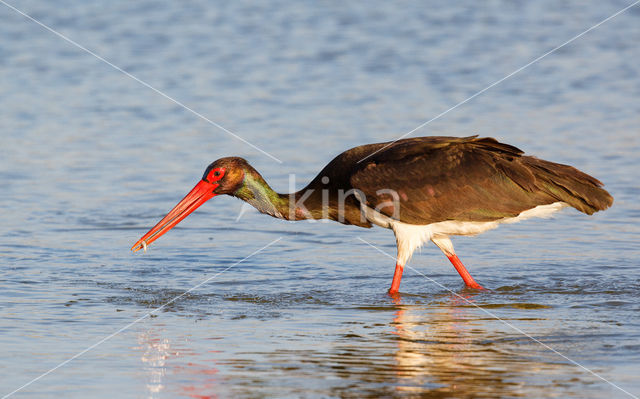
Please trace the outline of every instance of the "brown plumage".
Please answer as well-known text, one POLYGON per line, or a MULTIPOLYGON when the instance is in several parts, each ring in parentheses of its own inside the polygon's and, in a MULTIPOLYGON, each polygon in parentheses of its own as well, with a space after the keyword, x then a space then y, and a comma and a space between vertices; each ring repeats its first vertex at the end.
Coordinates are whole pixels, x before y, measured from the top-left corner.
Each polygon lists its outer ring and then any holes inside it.
MULTIPOLYGON (((398 194, 400 203, 398 220, 405 223, 424 225, 448 220, 469 221, 487 221, 516 216, 525 210, 559 201, 565 202, 582 212, 589 214, 608 208, 614 200, 598 180, 570 166, 555 163, 524 155, 522 151, 513 146, 501 143, 492 138, 479 138, 472 136, 463 138, 449 137, 423 137, 400 140, 392 144, 382 143, 359 146, 346 151, 335 157, 299 195, 310 189, 318 191, 324 186, 320 180, 326 175, 330 180, 331 199, 337 200, 337 190, 359 189, 366 195, 367 205, 375 210, 382 202, 389 201, 389 195, 377 195, 378 190, 395 190, 398 194), (384 147, 384 149, 358 163, 362 158, 384 147)), ((393 210, 382 208, 381 213, 392 217, 393 210)))
POLYGON ((455 254, 449 235, 473 235, 497 227, 500 223, 516 221, 536 216, 546 216, 568 205, 588 214, 608 208, 614 200, 598 180, 570 166, 555 163, 524 155, 518 148, 489 138, 463 137, 421 137, 355 147, 338 155, 302 190, 289 194, 277 194, 247 161, 238 157, 221 158, 209 165, 202 179, 184 199, 131 248, 135 251, 145 247, 166 232, 207 200, 221 194, 228 194, 246 201, 262 212, 275 217, 293 220, 326 218, 363 227, 370 227, 374 224, 394 230, 398 246, 397 264, 390 292, 397 294, 404 265, 417 247, 430 240, 441 249, 451 261, 468 287, 481 289, 455 254))

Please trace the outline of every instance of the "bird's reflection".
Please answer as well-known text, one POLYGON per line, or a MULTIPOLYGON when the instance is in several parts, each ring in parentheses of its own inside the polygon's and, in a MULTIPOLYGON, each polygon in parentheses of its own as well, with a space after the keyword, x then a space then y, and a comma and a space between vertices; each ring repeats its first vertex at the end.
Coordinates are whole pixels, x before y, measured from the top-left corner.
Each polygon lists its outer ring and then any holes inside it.
MULTIPOLYGON (((330 359, 344 367, 335 367, 334 373, 342 379, 354 382, 360 381, 377 388, 356 390, 357 397, 452 397, 456 398, 546 396, 566 387, 562 381, 565 376, 564 383, 575 383, 581 379, 572 365, 559 362, 537 344, 471 305, 477 299, 476 294, 463 290, 456 295, 447 295, 437 298, 431 297, 425 302, 423 298, 394 296, 391 301, 393 310, 386 341, 378 335, 370 336, 362 342, 340 341, 330 359), (385 349, 393 351, 389 358, 380 356, 385 349)), ((351 395, 355 390, 353 385, 347 390, 342 386, 336 386, 331 392, 338 396, 351 395)))
MULTIPOLYGON (((467 308, 458 306, 466 303, 462 298, 451 296, 449 305, 437 306, 426 314, 420 308, 413 305, 404 305, 401 296, 397 295, 392 299, 397 308, 392 323, 394 329, 392 333, 397 336, 396 343, 397 349, 395 353, 396 389, 399 393, 419 393, 428 392, 446 394, 454 394, 458 397, 475 397, 482 393, 499 392, 505 386, 504 375, 500 370, 491 368, 489 363, 496 359, 488 354, 492 352, 489 348, 478 347, 474 341, 480 330, 478 324, 472 321, 467 308)), ((474 300, 467 293, 465 300, 474 300)))
MULTIPOLYGON (((561 362, 554 355, 506 325, 471 305, 481 299, 474 293, 463 290, 456 295, 442 294, 423 296, 395 296, 390 300, 384 298, 373 306, 366 304, 353 313, 363 316, 359 319, 349 319, 330 331, 338 331, 326 345, 314 345, 305 339, 317 337, 316 331, 307 333, 303 326, 288 346, 236 351, 224 349, 224 336, 207 346, 215 351, 198 351, 203 345, 203 341, 171 338, 159 326, 139 334, 139 352, 145 374, 145 391, 148 397, 175 396, 212 399, 217 396, 253 397, 265 395, 265 390, 278 396, 304 397, 312 386, 317 397, 420 397, 449 398, 556 396, 574 385, 586 383, 573 365, 561 362)), ((556 334, 543 324, 535 333, 541 336, 556 334)), ((534 308, 529 310, 525 320, 530 324, 538 310, 534 308)), ((508 319, 510 323, 521 324, 521 319, 508 319)))
POLYGON ((429 397, 512 397, 529 396, 533 391, 543 396, 554 391, 553 384, 548 382, 561 374, 567 373, 566 368, 572 366, 525 355, 528 351, 538 353, 538 347, 527 338, 512 330, 500 321, 487 317, 478 309, 473 306, 475 294, 464 290, 427 306, 404 302, 401 296, 394 296, 393 301, 396 308, 392 323, 392 334, 396 336, 395 367, 395 392, 401 396, 416 394, 422 395, 428 393, 429 397), (547 382, 541 383, 541 378, 547 382))

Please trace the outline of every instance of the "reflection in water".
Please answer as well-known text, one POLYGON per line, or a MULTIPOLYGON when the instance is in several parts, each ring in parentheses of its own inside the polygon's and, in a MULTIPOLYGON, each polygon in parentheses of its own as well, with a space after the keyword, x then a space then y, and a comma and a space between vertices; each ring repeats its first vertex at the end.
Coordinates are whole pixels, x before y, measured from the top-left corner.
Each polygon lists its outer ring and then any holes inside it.
POLYGON ((141 358, 147 377, 146 387, 150 397, 153 397, 164 389, 163 380, 166 373, 166 361, 169 356, 170 346, 168 339, 160 339, 156 335, 149 331, 139 333, 138 338, 139 349, 143 351, 141 358))
MULTIPOLYGON (((396 296, 391 301, 383 300, 379 305, 356 307, 358 318, 319 321, 300 324, 294 331, 282 330, 278 319, 257 334, 259 345, 228 346, 231 336, 190 336, 180 338, 160 326, 140 333, 138 338, 145 377, 145 392, 149 398, 172 396, 199 398, 232 397, 258 397, 270 392, 273 396, 312 397, 405 397, 468 398, 576 396, 593 378, 499 321, 490 317, 459 297, 446 295, 426 298, 396 296), (208 341, 208 351, 194 350, 191 345, 208 341), (275 346, 263 338, 278 336, 275 346), (323 341, 317 342, 308 340, 322 335, 323 341), (332 327, 332 333, 323 335, 328 325, 332 327)), ((546 308, 526 303, 515 311, 508 310, 501 313, 511 323, 523 327, 527 325, 537 337, 550 337, 557 335, 556 324, 539 317, 546 308)), ((251 319, 236 319, 237 331, 246 333, 254 323, 251 319)), ((469 293, 462 291, 468 301, 478 300, 469 293)), ((601 393, 593 386, 593 398, 601 393)))
MULTIPOLYGON (((216 199, 146 255, 130 255, 128 247, 192 187, 205 164, 224 155, 241 155, 259 164, 280 191, 288 191, 288 172, 296 172, 296 183, 307 184, 333 156, 349 146, 389 139, 416 126, 616 11, 631 0, 595 1, 492 1, 370 2, 296 2, 294 7, 273 1, 116 1, 104 2, 9 1, 189 105, 285 161, 281 166, 58 38, 0 4, 0 77, 0 108, 2 139, 0 150, 0 378, 0 397, 138 317, 164 304, 281 235, 287 238, 174 302, 125 333, 31 384, 15 398, 28 397, 222 397, 528 397, 622 398, 621 392, 464 303, 457 303, 426 282, 403 281, 406 293, 396 305, 384 295, 393 266, 374 249, 359 246, 356 234, 395 252, 390 232, 324 223, 289 223, 249 212, 234 224, 242 203, 229 198, 216 199)), ((640 395, 640 187, 639 180, 640 6, 636 6, 580 39, 414 135, 494 135, 542 157, 573 164, 601 179, 616 194, 613 209, 589 218, 565 211, 553 222, 538 220, 499 229, 477 240, 466 239, 457 244, 486 284, 497 289, 474 299, 520 328, 636 395, 640 395)), ((433 247, 421 261, 421 269, 456 287, 460 279, 433 247)))
POLYGON ((398 336, 395 356, 397 381, 396 389, 400 392, 417 393, 427 392, 447 394, 454 394, 458 397, 476 397, 485 394, 508 393, 512 396, 517 393, 512 390, 513 384, 505 382, 506 372, 498 365, 507 363, 505 358, 496 363, 496 351, 489 345, 475 345, 473 336, 483 332, 478 327, 478 323, 471 322, 467 309, 455 306, 436 307, 426 315, 423 310, 402 305, 400 296, 393 300, 398 307, 393 320, 394 334, 398 336))
POLYGON ((189 340, 184 340, 180 345, 172 344, 168 338, 160 338, 155 330, 141 331, 138 335, 138 342, 140 346, 136 349, 143 351, 140 359, 143 364, 143 369, 146 375, 145 391, 148 398, 165 397, 167 393, 172 395, 177 392, 181 397, 188 397, 202 399, 210 399, 217 398, 217 390, 219 386, 216 376, 219 370, 206 364, 210 362, 200 362, 199 354, 189 349, 186 345, 189 340))
MULTIPOLYGON (((397 350, 395 354, 396 388, 397 393, 418 394, 429 392, 431 397, 474 397, 531 396, 532 392, 547 396, 553 391, 557 381, 550 380, 558 369, 574 366, 538 361, 518 354, 519 348, 511 345, 521 346, 524 353, 530 343, 525 337, 518 337, 516 331, 499 331, 499 321, 478 319, 478 312, 469 307, 469 303, 457 297, 451 297, 451 302, 426 309, 421 306, 402 305, 402 300, 399 296, 393 299, 397 309, 392 323, 395 330, 397 350)), ((471 297, 465 296, 467 300, 473 301, 471 297)))
POLYGON ((338 384, 332 390, 336 396, 377 397, 381 395, 405 397, 454 397, 459 398, 545 396, 571 392, 572 387, 584 384, 582 378, 583 374, 572 365, 561 361, 535 343, 496 320, 488 318, 466 302, 456 297, 426 305, 403 304, 402 297, 398 296, 393 299, 395 309, 391 323, 392 329, 385 337, 374 336, 361 343, 358 339, 340 340, 336 354, 324 360, 334 362, 333 373, 340 378, 349 381, 354 384, 338 384), (380 355, 385 349, 380 347, 391 343, 387 349, 391 353, 389 358, 380 355), (355 381, 366 382, 364 386, 355 381))

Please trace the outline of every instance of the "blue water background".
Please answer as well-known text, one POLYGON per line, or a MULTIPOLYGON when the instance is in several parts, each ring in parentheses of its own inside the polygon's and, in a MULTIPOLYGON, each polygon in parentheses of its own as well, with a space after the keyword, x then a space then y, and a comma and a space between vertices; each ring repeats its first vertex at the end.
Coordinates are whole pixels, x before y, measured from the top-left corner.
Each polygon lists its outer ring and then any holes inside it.
POLYGON ((215 198, 140 255, 128 248, 194 186, 208 162, 231 154, 247 158, 279 192, 289 191, 289 174, 295 174, 297 188, 307 183, 332 157, 351 146, 394 139, 443 112, 630 4, 622 1, 358 2, 291 2, 15 1, 13 6, 282 161, 276 161, 0 3, 0 394, 6 395, 90 347, 98 345, 16 393, 15 398, 210 397, 523 397, 622 398, 640 394, 640 45, 640 6, 634 7, 415 132, 419 135, 492 136, 542 158, 573 165, 601 179, 615 198, 614 207, 591 217, 566 209, 552 220, 532 220, 499 228, 475 238, 455 238, 457 252, 479 282, 491 290, 479 293, 465 291, 458 275, 436 247, 426 246, 410 265, 443 286, 407 269, 398 299, 387 297, 394 262, 360 240, 358 236, 394 256, 395 244, 391 231, 377 228, 368 230, 331 223, 285 222, 249 211, 239 217, 243 203, 230 197, 215 198), (129 324, 279 238, 278 242, 228 270, 150 316, 129 324))

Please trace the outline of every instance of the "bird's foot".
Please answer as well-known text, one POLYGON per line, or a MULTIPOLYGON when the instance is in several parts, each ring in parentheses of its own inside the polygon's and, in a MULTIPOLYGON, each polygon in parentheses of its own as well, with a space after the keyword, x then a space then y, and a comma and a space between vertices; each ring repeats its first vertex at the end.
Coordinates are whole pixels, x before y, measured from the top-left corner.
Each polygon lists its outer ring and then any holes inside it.
POLYGON ((466 286, 466 288, 481 290, 488 290, 474 281, 473 281, 469 283, 465 282, 466 286))

